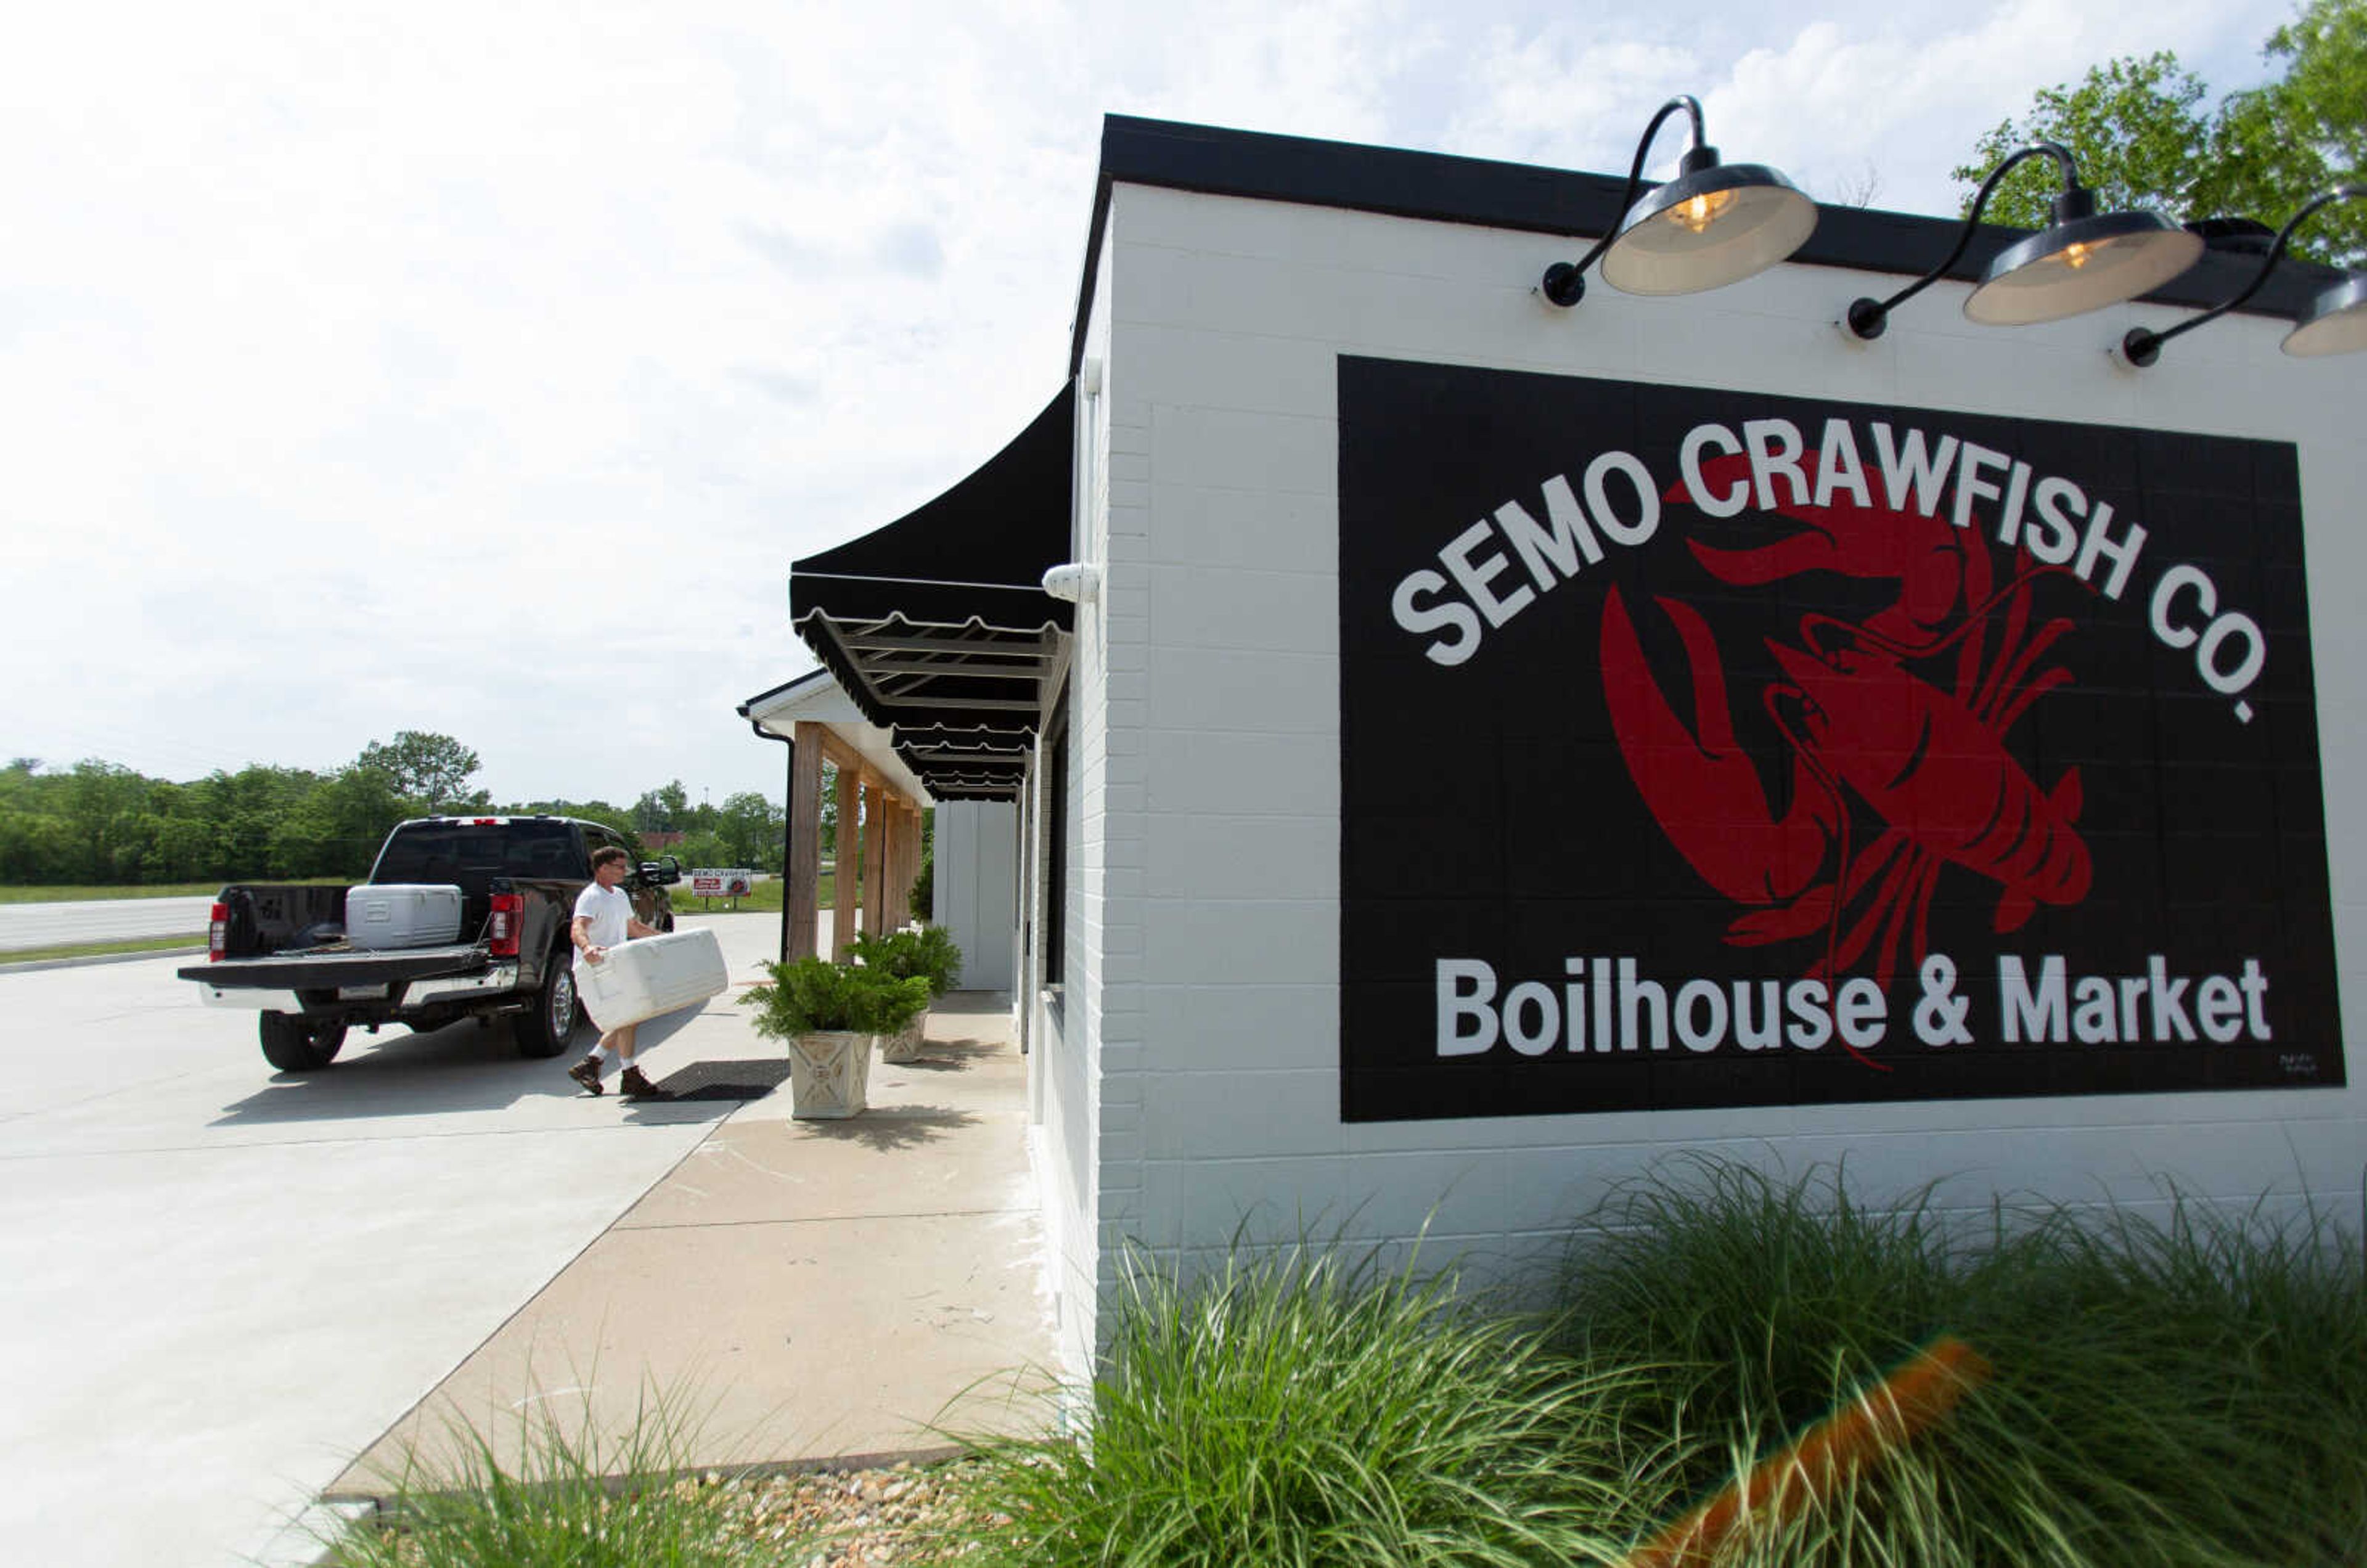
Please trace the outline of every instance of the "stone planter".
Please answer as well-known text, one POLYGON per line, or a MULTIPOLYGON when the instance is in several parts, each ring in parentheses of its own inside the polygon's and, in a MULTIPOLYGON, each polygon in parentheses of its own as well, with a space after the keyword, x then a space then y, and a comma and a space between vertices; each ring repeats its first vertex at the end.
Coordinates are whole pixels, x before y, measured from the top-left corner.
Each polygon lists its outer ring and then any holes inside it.
POLYGON ((917 1059, 921 1054, 927 1012, 923 1010, 895 1032, 878 1035, 881 1059, 889 1064, 908 1063, 917 1059))
POLYGON ((796 1036, 789 1043, 793 1114, 795 1119, 837 1119, 854 1116, 866 1109, 871 1035, 848 1032, 816 1032, 796 1036))

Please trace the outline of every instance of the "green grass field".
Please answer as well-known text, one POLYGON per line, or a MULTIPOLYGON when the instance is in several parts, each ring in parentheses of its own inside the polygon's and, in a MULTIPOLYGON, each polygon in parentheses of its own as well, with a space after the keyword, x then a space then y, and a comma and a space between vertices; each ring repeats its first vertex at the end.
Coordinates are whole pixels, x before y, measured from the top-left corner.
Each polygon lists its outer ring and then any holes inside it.
MULTIPOLYGON (((787 884, 777 877, 753 884, 748 894, 735 900, 724 897, 700 899, 690 892, 690 879, 686 873, 681 883, 668 889, 674 908, 679 913, 714 913, 737 912, 780 912, 784 907, 787 884)), ((823 873, 819 879, 818 907, 826 909, 834 906, 834 874, 823 873)))

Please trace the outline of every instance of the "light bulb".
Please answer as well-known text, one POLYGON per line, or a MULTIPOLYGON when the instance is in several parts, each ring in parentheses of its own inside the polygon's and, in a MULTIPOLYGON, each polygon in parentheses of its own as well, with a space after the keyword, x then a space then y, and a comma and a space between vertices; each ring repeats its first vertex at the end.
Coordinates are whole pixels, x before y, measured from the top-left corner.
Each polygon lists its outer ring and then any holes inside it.
POLYGON ((2074 243, 2064 249, 2060 257, 2067 265, 2075 269, 2084 266, 2096 248, 2081 243, 2074 243))
POLYGON ((1669 209, 1665 215, 1669 220, 1696 235, 1704 231, 1736 200, 1733 190, 1720 190, 1695 196, 1669 209))

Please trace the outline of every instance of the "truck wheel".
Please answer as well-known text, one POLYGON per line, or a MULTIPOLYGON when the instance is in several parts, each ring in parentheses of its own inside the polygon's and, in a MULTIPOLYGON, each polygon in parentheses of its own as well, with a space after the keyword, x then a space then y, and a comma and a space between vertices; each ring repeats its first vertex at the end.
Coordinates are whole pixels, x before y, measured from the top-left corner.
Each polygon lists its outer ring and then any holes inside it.
POLYGON ((259 1016, 259 1033, 262 1051, 270 1066, 282 1072, 307 1072, 327 1067, 338 1055, 346 1032, 346 1026, 274 1011, 263 1011, 259 1016))
POLYGON ((530 1009, 511 1019, 518 1054, 530 1058, 549 1058, 566 1051, 581 1011, 571 963, 555 954, 547 963, 547 976, 530 1009))

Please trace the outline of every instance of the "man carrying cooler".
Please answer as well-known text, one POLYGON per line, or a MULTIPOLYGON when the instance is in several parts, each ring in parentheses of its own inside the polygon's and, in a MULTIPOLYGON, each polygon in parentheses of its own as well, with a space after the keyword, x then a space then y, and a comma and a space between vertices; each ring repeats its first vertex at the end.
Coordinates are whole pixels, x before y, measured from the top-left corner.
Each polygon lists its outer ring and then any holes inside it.
MULTIPOLYGON (((634 915, 631 898, 619 886, 630 873, 630 861, 626 850, 610 845, 592 854, 593 883, 583 890, 575 905, 571 932, 580 995, 583 969, 605 962, 609 949, 633 939, 661 934, 634 915)), ((612 1050, 623 1062, 619 1090, 628 1099, 657 1098, 660 1094, 634 1064, 635 1023, 610 1030, 595 1015, 594 1023, 605 1031, 592 1052, 568 1069, 568 1075, 596 1097, 604 1092, 600 1077, 612 1050)))

